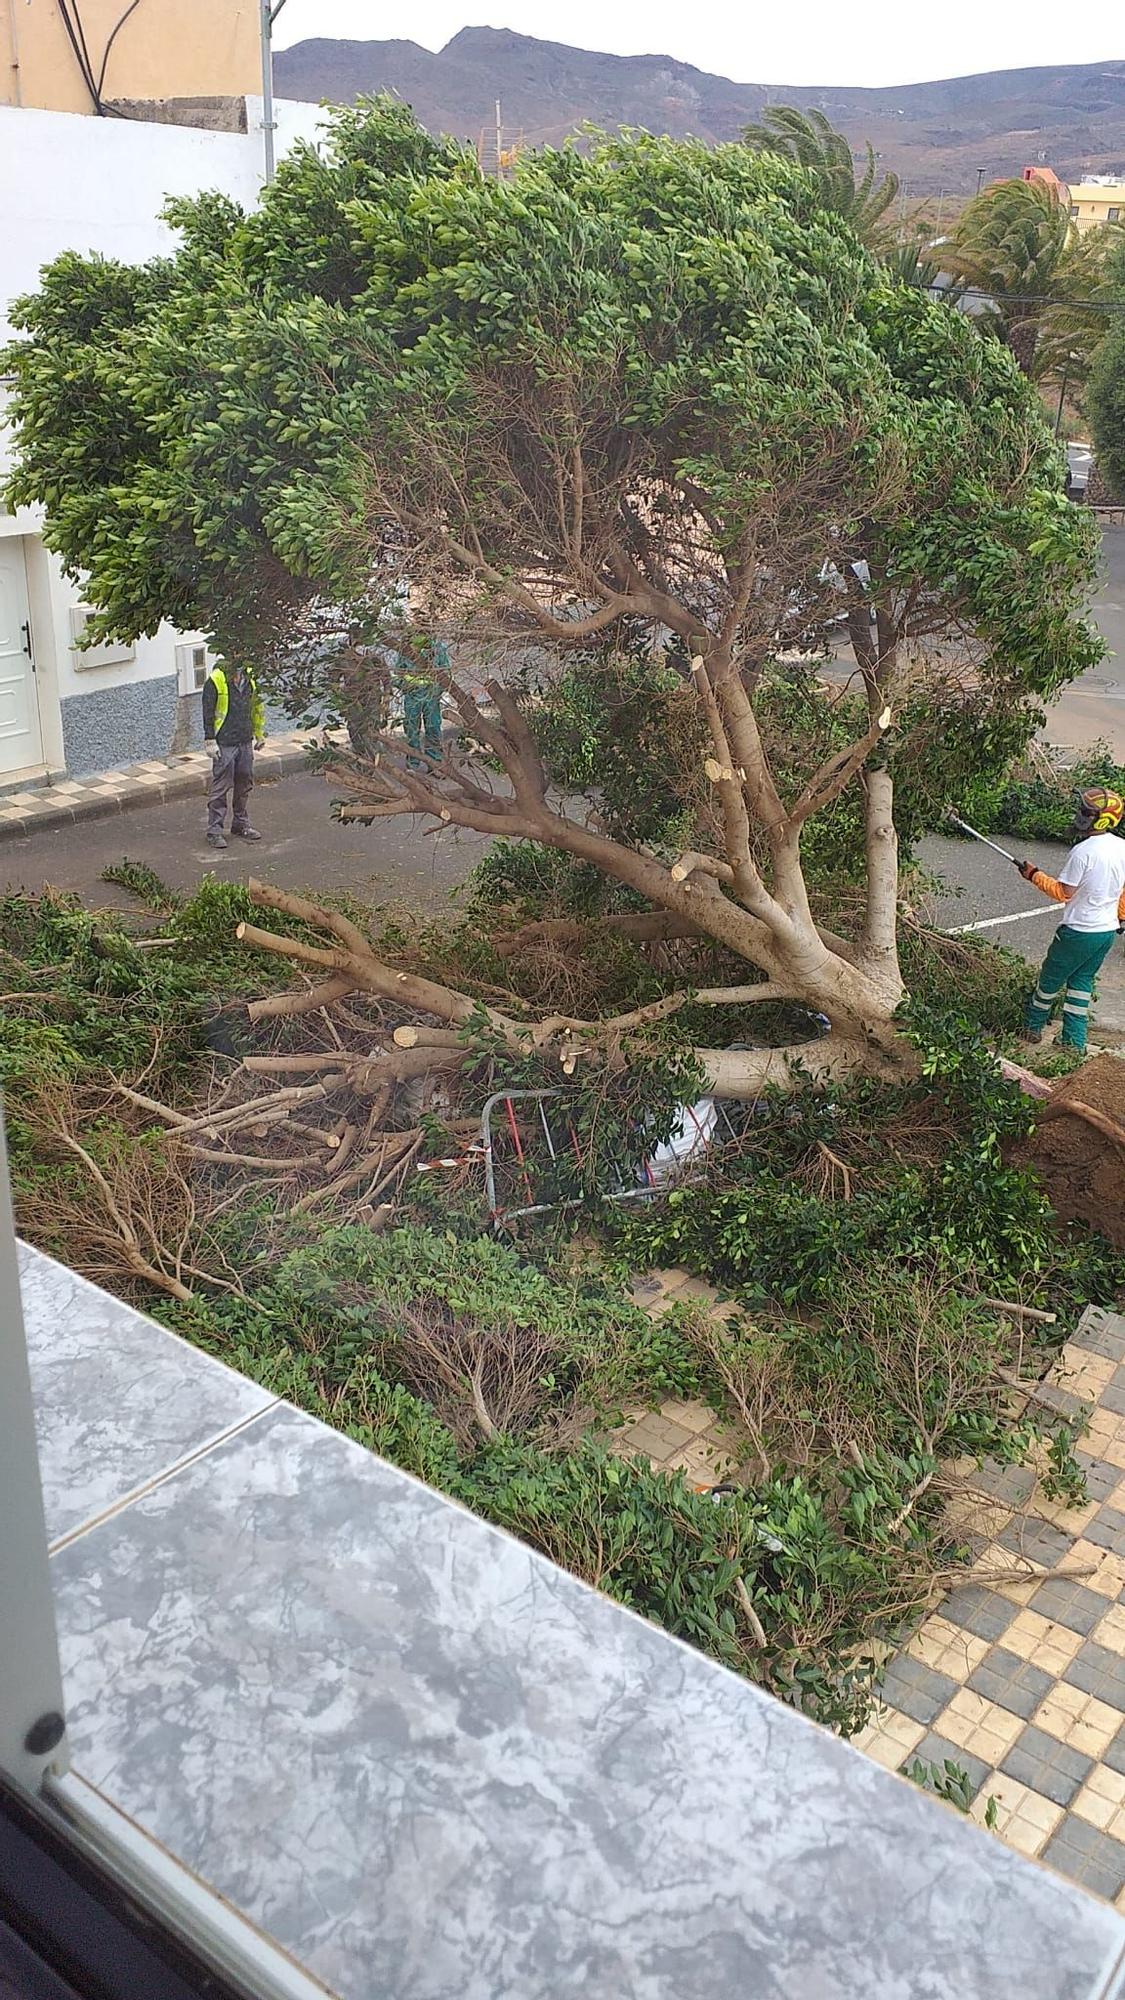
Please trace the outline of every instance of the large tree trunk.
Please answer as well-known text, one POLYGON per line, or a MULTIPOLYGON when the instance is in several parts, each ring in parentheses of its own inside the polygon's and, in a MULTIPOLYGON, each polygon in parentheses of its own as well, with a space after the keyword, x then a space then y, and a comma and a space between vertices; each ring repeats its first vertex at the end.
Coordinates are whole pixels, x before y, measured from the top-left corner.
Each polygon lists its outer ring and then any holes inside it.
POLYGON ((869 1046, 832 1036, 824 1041, 790 1045, 774 1049, 697 1049, 695 1053, 706 1074, 708 1093, 718 1099, 754 1099, 767 1089, 792 1090, 800 1079, 811 1078, 815 1083, 838 1082, 859 1074, 891 1076, 905 1072, 905 1060, 896 1061, 892 1051, 882 1055, 869 1046))

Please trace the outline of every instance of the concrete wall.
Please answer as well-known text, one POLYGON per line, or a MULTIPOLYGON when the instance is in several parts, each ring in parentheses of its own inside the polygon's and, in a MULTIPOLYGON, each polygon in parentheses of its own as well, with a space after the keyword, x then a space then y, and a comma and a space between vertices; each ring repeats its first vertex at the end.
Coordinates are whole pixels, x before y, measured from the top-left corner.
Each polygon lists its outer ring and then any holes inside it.
MULTIPOLYGON (((11 332, 8 310, 13 297, 36 288, 42 266, 67 249, 137 262, 174 250, 176 236, 159 218, 167 197, 218 188, 249 208, 257 203, 262 177, 262 103, 248 99, 246 134, 82 117, 60 112, 17 109, 0 104, 0 186, 21 187, 20 201, 10 205, 0 237, 0 339, 11 332)), ((78 775, 170 753, 200 740, 198 697, 177 698, 175 647, 183 636, 168 625, 136 645, 134 658, 91 667, 73 651, 70 614, 82 595, 41 543, 42 520, 33 509, 8 514, 0 502, 0 536, 22 536, 35 647, 45 772, 78 775)), ((316 139, 323 120, 318 107, 293 102, 277 105, 279 156, 299 138, 316 139)), ((0 488, 10 463, 11 445, 3 424, 4 389, 0 386, 0 488)))
MULTIPOLYGON (((79 12, 96 84, 106 63, 101 93, 105 100, 217 95, 244 95, 259 90, 261 77, 258 9, 254 0, 143 0, 115 37, 107 55, 109 39, 124 10, 124 0, 81 0, 79 12)), ((0 103, 91 115, 96 107, 67 34, 58 0, 0 0, 0 103)))
MULTIPOLYGON (((168 197, 219 189, 248 207, 256 205, 262 180, 262 99, 254 97, 248 100, 246 134, 104 119, 91 120, 48 111, 18 110, 0 104, 0 187, 21 192, 6 203, 0 242, 0 337, 7 326, 6 309, 12 298, 36 287, 41 267, 66 249, 134 262, 170 253, 176 237, 159 218, 168 197)), ((324 116, 316 106, 280 100, 276 107, 278 156, 300 137, 316 138, 324 116)))

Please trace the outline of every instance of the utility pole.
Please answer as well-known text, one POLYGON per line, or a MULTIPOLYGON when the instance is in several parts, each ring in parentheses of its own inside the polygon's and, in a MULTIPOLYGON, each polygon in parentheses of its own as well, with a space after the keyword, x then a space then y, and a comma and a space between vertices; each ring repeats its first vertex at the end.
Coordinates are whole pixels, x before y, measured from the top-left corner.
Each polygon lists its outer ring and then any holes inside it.
POLYGON ((979 195, 981 191, 985 169, 982 167, 977 170, 977 184, 976 193, 979 195))
POLYGON ((284 0, 260 0, 260 30, 262 73, 264 176, 266 185, 273 181, 275 169, 275 128, 272 58, 272 33, 274 24, 284 5, 284 0))
POLYGON ((1065 360, 1054 427, 1054 433, 1057 438, 1060 430, 1069 378, 1070 365, 1073 358, 1069 353, 1065 360))

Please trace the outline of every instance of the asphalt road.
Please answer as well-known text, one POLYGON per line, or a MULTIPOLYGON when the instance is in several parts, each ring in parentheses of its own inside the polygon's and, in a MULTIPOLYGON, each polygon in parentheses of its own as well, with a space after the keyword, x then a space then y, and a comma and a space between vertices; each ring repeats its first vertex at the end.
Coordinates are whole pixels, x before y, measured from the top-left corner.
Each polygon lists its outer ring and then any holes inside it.
POLYGON ((436 913, 489 845, 485 837, 451 828, 431 835, 409 820, 383 821, 370 828, 340 826, 329 817, 330 787, 322 777, 306 773, 255 787, 251 808, 253 822, 264 838, 253 844, 232 840, 224 853, 206 845, 204 800, 189 798, 39 834, 26 840, 0 842, 0 884, 40 891, 45 885, 76 892, 90 905, 136 909, 134 898, 100 881, 103 868, 124 857, 150 865, 171 888, 190 891, 207 872, 233 881, 255 874, 278 885, 311 892, 347 889, 374 907, 405 901, 436 913))
POLYGON ((1119 761, 1125 762, 1125 526, 1103 528, 1101 574, 1091 611, 1110 651, 1102 665, 1073 683, 1049 712, 1045 735, 1055 745, 1082 748, 1102 738, 1110 743, 1119 761))

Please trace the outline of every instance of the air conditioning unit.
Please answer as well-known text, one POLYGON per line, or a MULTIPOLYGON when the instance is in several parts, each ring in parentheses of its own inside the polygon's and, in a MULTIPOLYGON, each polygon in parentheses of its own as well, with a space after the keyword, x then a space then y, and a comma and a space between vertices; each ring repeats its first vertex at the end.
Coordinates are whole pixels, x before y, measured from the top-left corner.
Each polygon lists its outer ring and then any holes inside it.
POLYGON ((201 691, 209 673, 213 655, 203 642, 180 642, 175 648, 178 688, 178 693, 181 698, 193 695, 201 691))
POLYGON ((82 649, 80 643, 92 613, 88 605, 78 604, 70 608, 69 617, 71 637, 72 666, 76 674, 101 668, 134 663, 136 656, 135 644, 112 641, 82 649))

